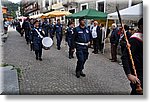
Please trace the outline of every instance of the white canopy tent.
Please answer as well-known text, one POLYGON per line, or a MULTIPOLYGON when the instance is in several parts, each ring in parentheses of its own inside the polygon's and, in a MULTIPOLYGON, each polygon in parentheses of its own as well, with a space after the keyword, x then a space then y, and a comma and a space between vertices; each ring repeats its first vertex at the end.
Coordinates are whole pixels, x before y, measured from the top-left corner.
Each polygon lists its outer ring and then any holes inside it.
MULTIPOLYGON (((130 7, 119 11, 121 16, 122 20, 132 20, 136 21, 140 19, 142 17, 143 13, 142 14, 143 10, 143 4, 141 3, 139 4, 138 4, 134 6, 132 6, 130 7)), ((113 12, 115 13, 111 13, 107 15, 107 19, 111 19, 115 20, 118 19, 118 15, 117 12, 113 12)))

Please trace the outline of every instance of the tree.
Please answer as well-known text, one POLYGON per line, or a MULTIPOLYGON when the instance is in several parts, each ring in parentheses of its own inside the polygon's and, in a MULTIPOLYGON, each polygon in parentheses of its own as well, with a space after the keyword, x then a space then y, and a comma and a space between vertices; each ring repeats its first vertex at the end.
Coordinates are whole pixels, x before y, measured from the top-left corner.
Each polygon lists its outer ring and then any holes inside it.
POLYGON ((2 5, 6 7, 7 7, 8 11, 9 12, 11 16, 13 16, 14 19, 16 16, 16 11, 18 10, 19 4, 17 3, 13 3, 10 1, 2 1, 2 5))

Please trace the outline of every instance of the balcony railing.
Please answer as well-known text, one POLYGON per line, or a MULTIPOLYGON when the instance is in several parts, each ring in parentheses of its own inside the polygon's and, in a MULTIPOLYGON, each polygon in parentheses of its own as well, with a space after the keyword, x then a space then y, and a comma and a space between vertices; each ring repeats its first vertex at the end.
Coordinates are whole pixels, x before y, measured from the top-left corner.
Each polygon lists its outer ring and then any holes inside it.
POLYGON ((77 4, 76 0, 64 0, 62 4, 63 6, 68 7, 70 5, 77 5, 77 4))

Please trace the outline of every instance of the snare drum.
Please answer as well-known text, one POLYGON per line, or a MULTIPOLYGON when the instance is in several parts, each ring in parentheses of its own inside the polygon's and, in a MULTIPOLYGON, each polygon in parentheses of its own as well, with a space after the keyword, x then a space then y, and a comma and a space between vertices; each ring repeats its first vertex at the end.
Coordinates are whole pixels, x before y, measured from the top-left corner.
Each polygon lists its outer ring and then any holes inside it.
POLYGON ((52 47, 53 43, 53 40, 49 37, 44 37, 42 40, 43 49, 48 50, 52 47))

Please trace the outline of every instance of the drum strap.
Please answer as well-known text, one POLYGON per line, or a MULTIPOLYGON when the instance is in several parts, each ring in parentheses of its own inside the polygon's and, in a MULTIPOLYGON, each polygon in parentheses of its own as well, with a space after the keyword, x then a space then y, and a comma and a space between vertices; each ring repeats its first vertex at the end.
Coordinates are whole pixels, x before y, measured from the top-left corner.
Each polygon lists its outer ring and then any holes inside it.
POLYGON ((41 37, 39 38, 43 38, 43 37, 37 29, 34 30, 38 33, 38 35, 41 37))

